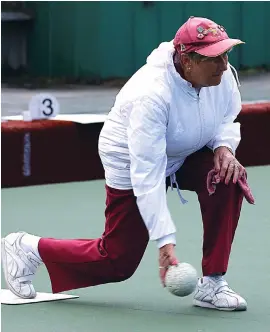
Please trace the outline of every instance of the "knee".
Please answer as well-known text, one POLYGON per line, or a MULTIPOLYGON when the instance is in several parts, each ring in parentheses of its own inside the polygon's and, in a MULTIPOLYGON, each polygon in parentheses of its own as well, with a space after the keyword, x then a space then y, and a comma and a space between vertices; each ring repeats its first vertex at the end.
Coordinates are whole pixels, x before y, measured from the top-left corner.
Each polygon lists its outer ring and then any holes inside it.
POLYGON ((113 276, 114 282, 118 282, 126 280, 132 277, 136 271, 141 261, 145 251, 148 241, 148 233, 142 233, 141 237, 136 243, 129 243, 126 241, 108 242, 104 245, 106 249, 108 259, 113 270, 113 276))
POLYGON ((238 183, 234 184, 232 180, 229 180, 231 181, 227 184, 224 183, 224 181, 218 184, 215 189, 214 192, 214 196, 219 196, 226 200, 231 199, 240 199, 243 195, 243 193, 238 183))
POLYGON ((135 271, 131 272, 132 271, 120 271, 120 274, 118 270, 118 274, 116 278, 115 282, 122 282, 127 280, 132 277, 135 271))
POLYGON ((233 182, 232 178, 229 183, 227 185, 224 183, 221 184, 226 188, 227 188, 227 189, 229 193, 233 193, 240 196, 243 195, 243 191, 241 189, 240 185, 237 183, 233 183, 233 182))
POLYGON ((139 264, 139 263, 123 257, 120 257, 113 260, 112 261, 115 273, 115 281, 118 282, 124 281, 132 277, 136 271, 139 264))
POLYGON ((142 255, 131 254, 130 250, 126 250, 128 251, 124 251, 116 253, 110 255, 110 262, 113 268, 114 282, 118 282, 126 280, 132 277, 136 271, 140 263, 142 256, 142 255))

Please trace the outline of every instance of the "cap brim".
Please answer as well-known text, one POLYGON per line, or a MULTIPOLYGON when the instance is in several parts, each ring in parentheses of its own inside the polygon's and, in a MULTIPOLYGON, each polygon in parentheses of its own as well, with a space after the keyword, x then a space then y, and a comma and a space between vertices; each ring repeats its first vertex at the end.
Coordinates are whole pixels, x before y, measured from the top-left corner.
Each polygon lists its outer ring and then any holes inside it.
POLYGON ((198 54, 209 57, 216 57, 224 53, 233 47, 239 44, 244 44, 244 42, 238 39, 225 39, 223 40, 218 42, 202 48, 196 51, 198 54))

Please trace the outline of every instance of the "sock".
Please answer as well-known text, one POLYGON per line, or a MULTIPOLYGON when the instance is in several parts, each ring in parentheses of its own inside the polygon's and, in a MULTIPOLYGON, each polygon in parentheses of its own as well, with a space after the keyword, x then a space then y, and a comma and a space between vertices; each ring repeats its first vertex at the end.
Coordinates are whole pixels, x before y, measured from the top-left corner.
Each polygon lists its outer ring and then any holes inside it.
POLYGON ((22 237, 21 242, 21 246, 24 251, 29 252, 29 251, 32 252, 42 263, 42 260, 38 250, 38 244, 41 237, 29 234, 26 234, 22 237))
POLYGON ((223 276, 223 274, 221 273, 215 273, 217 274, 213 274, 206 276, 204 276, 204 278, 206 281, 210 279, 215 279, 223 276))

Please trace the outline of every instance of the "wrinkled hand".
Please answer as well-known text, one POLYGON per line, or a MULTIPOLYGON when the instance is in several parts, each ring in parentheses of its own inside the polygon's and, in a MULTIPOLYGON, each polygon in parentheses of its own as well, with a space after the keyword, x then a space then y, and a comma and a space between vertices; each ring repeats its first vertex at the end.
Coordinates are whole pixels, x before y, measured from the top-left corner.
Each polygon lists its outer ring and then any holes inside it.
POLYGON ((232 177, 233 177, 233 183, 235 184, 238 180, 238 179, 242 177, 245 171, 245 169, 238 161, 228 148, 224 147, 220 147, 214 150, 214 161, 215 169, 218 173, 219 171, 220 182, 224 181, 226 185, 228 184, 232 177))
POLYGON ((176 265, 179 263, 175 255, 174 244, 167 244, 159 249, 159 264, 160 278, 163 285, 165 288, 165 283, 164 283, 167 270, 170 265, 176 265))

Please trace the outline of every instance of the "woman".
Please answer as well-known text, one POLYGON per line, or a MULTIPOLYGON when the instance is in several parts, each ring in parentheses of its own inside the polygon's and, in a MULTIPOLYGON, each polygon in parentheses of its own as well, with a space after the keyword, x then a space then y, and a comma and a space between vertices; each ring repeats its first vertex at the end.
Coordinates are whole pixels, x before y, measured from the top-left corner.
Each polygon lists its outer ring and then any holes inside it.
POLYGON ((238 183, 245 174, 245 170, 235 157, 235 152, 240 140, 240 125, 233 122, 241 109, 241 100, 236 81, 228 64, 228 51, 242 41, 228 38, 224 28, 205 18, 191 17, 177 32, 173 42, 162 43, 148 58, 146 63, 127 83, 120 92, 100 134, 99 145, 100 156, 105 170, 106 190, 105 230, 101 238, 90 240, 65 240, 42 238, 24 233, 12 233, 2 240, 3 267, 8 287, 15 294, 23 298, 35 297, 35 291, 31 280, 40 264, 44 262, 50 276, 53 293, 125 280, 131 277, 139 265, 149 240, 156 241, 159 252, 159 272, 163 284, 167 267, 178 262, 175 251, 176 239, 176 229, 167 206, 166 193, 168 186, 175 187, 182 202, 186 202, 181 193, 180 188, 197 192, 201 209, 204 229, 202 269, 203 277, 199 279, 194 298, 194 305, 222 310, 247 310, 246 300, 229 288, 224 278, 227 269, 231 248, 241 209, 243 194, 238 183), (217 185, 215 194, 210 195, 206 182, 212 170, 217 185))

